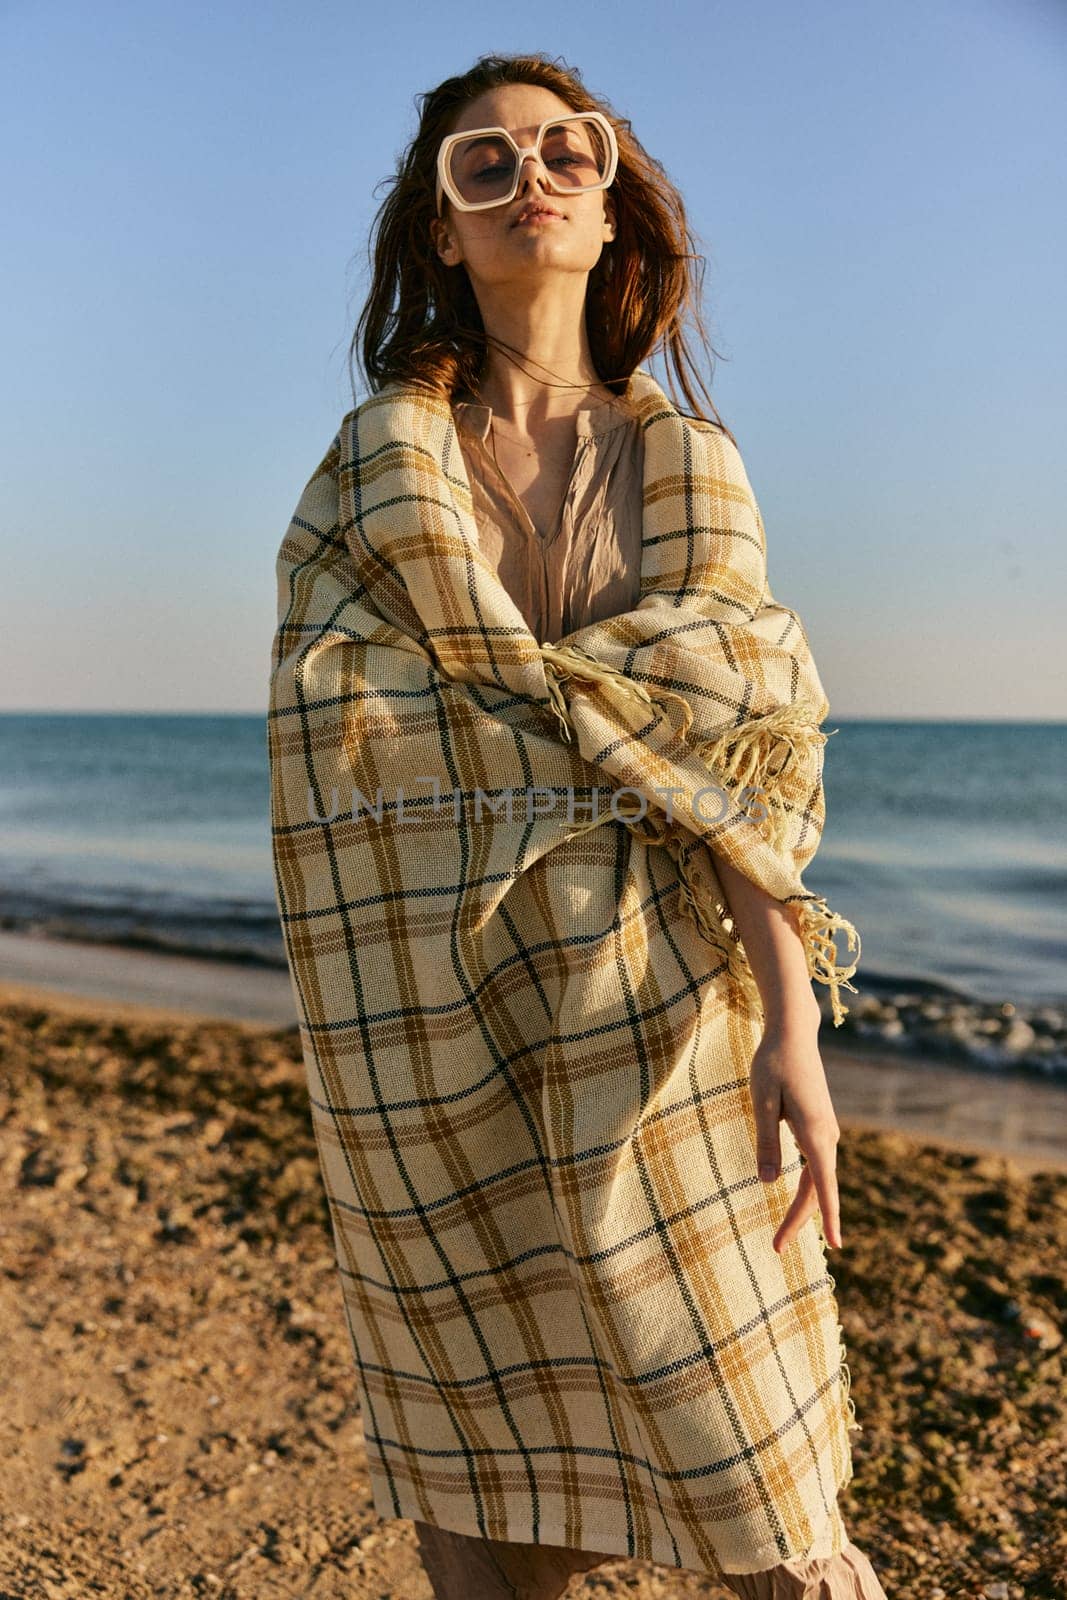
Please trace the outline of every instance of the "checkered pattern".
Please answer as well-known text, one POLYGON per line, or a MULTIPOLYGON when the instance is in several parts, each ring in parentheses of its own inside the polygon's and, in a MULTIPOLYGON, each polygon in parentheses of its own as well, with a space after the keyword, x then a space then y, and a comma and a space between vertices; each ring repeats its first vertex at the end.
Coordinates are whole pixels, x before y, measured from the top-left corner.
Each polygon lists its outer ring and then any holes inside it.
POLYGON ((629 385, 645 433, 641 597, 634 610, 540 645, 479 550, 469 484, 448 400, 413 386, 391 385, 349 413, 300 499, 278 554, 279 623, 273 648, 268 725, 275 879, 378 1511, 495 1539, 567 1545, 710 1572, 755 1572, 803 1555, 836 1554, 845 1538, 835 1496, 851 1477, 849 1376, 821 1227, 814 1221, 779 1256, 770 1241, 799 1183, 802 1159, 787 1123, 779 1124, 784 1167, 775 1185, 758 1181, 748 1068, 762 1029, 760 1000, 713 866, 716 852, 792 908, 813 978, 830 986, 836 1022, 856 963, 838 959, 835 929, 858 950, 857 931, 800 881, 823 832, 822 722, 829 710, 799 617, 770 596, 763 523, 737 448, 718 427, 682 415, 647 372, 629 385))

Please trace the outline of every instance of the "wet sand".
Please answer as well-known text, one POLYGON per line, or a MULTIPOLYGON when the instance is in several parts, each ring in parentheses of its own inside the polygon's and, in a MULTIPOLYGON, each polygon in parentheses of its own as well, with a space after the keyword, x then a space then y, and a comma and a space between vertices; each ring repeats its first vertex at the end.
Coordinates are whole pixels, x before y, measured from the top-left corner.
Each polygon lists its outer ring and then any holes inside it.
POLYGON ((28 989, 49 991, 180 1014, 194 1014, 281 1027, 294 1023, 296 1016, 290 979, 286 971, 244 963, 206 960, 188 956, 173 956, 114 945, 45 938, 0 930, 0 989, 10 994, 28 989))
MULTIPOLYGON (((959 1148, 1008 1156, 1027 1169, 1067 1168, 1067 1085, 897 1054, 883 1046, 852 1039, 841 1045, 827 1020, 820 1031, 820 1046, 839 1122, 851 1126, 898 1130, 959 1148)), ((122 947, 46 939, 0 931, 0 1001, 36 1000, 53 1006, 82 1008, 85 1001, 105 1003, 112 1012, 121 1007, 129 1017, 214 1018, 275 1028, 296 1027, 296 1014, 288 972, 249 965, 138 951, 122 947)))

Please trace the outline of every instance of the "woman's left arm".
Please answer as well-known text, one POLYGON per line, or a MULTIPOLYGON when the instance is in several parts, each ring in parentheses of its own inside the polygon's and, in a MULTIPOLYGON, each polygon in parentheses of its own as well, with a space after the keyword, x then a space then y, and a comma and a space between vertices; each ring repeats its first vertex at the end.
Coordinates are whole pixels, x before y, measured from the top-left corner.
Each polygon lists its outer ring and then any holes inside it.
POLYGON ((779 1253, 817 1209, 821 1212, 823 1231, 830 1246, 841 1248, 838 1187, 836 1177, 836 1148, 840 1134, 817 1044, 821 1012, 811 985, 803 943, 788 907, 713 852, 715 866, 762 1001, 764 1016, 763 1036, 751 1063, 751 1088, 757 1131, 757 1158, 761 1180, 772 1181, 779 1177, 781 1162, 779 1123, 784 1115, 806 1160, 796 1195, 773 1240, 779 1253))

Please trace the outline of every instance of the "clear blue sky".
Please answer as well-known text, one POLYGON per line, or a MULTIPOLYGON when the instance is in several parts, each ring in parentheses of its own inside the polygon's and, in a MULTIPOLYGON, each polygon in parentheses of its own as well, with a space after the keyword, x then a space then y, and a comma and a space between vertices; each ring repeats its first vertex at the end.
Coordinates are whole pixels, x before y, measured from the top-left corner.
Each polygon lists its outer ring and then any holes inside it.
POLYGON ((264 710, 275 613, 274 557, 300 492, 352 402, 345 357, 363 295, 374 190, 416 128, 415 96, 488 51, 542 50, 580 68, 588 88, 607 97, 680 187, 706 257, 706 322, 719 353, 711 392, 737 439, 766 519, 774 593, 804 617, 831 704, 831 716, 1067 716, 1062 617, 1067 577, 1067 309, 1067 7, 1055 0, 775 0, 510 8, 461 5, 52 3, 0 7, 4 234, 0 330, 4 568, 2 709, 264 710))

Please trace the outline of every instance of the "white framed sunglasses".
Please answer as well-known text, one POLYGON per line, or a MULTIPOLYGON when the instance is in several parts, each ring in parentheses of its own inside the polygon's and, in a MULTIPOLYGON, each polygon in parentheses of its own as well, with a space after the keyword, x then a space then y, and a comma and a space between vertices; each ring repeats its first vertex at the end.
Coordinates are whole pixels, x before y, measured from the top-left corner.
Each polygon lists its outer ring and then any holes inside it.
POLYGON ((520 148, 510 133, 502 127, 488 127, 447 135, 438 150, 436 198, 437 212, 440 216, 443 193, 460 211, 477 211, 510 202, 517 195, 524 158, 531 155, 539 160, 547 176, 551 192, 562 194, 608 189, 615 176, 619 154, 615 131, 609 119, 598 111, 553 116, 541 124, 534 145, 520 148))

